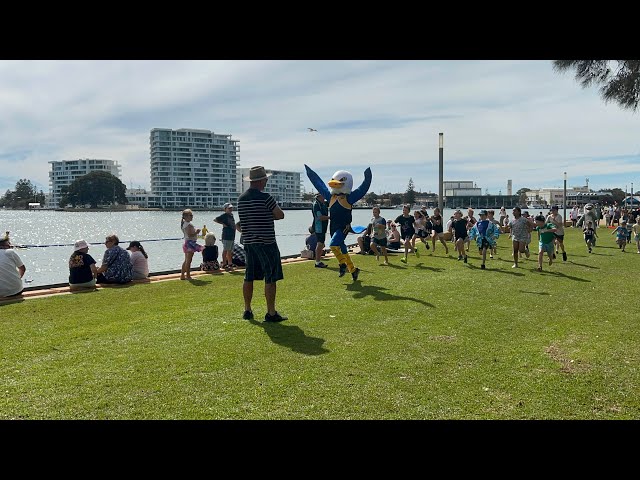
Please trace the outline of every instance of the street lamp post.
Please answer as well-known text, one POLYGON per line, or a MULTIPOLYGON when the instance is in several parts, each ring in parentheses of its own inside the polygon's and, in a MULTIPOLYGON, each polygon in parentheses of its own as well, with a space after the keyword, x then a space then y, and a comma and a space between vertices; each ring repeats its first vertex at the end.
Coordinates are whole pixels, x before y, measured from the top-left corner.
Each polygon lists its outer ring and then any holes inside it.
POLYGON ((444 210, 443 203, 443 133, 439 133, 439 191, 438 206, 442 216, 444 210))
POLYGON ((567 174, 565 170, 564 175, 564 180, 563 201, 563 222, 565 222, 567 217, 566 216, 566 206, 567 202, 566 198, 567 194, 567 174))

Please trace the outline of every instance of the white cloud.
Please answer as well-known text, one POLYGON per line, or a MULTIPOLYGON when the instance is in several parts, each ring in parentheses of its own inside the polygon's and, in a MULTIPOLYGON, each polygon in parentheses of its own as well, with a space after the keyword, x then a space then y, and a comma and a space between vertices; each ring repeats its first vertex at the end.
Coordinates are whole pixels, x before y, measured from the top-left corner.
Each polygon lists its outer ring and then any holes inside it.
POLYGON ((325 178, 340 168, 353 171, 357 182, 368 165, 374 173, 372 191, 404 191, 410 177, 421 190, 437 191, 438 167, 438 132, 445 133, 445 178, 469 179, 493 192, 506 189, 507 178, 513 180, 514 188, 561 185, 563 170, 573 179, 591 177, 591 187, 622 185, 639 174, 640 144, 638 137, 639 117, 612 104, 604 104, 596 89, 583 90, 569 74, 556 74, 548 61, 126 61, 0 61, 0 192, 13 187, 18 178, 28 178, 48 190, 48 161, 75 158, 109 158, 121 162, 123 183, 149 187, 149 131, 154 127, 207 129, 230 134, 240 141, 241 166, 263 164, 269 168, 304 172, 303 163, 309 164, 325 178), (308 133, 307 127, 318 128, 318 133, 308 133))

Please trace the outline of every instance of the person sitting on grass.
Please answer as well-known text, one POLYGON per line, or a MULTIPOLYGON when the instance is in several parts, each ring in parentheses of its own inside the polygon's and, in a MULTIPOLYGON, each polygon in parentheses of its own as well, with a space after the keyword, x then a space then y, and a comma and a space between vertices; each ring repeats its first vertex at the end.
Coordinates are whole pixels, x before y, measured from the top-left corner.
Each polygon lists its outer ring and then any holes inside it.
POLYGON ((202 252, 203 261, 200 266, 200 271, 217 271, 221 268, 218 260, 218 246, 214 243, 216 243, 216 235, 212 232, 208 232, 205 236, 205 246, 202 252))
POLYGON ((8 230, 0 240, 0 298, 9 297, 19 297, 24 289, 22 277, 24 276, 26 269, 24 264, 11 245, 8 230))
POLYGON ((89 246, 85 240, 77 240, 74 245, 74 250, 70 257, 68 262, 69 268, 69 284, 71 290, 87 288, 95 288, 96 284, 97 271, 96 262, 91 255, 88 254, 89 246))
POLYGON ((105 244, 107 249, 104 254, 102 261, 102 265, 97 269, 97 283, 114 284, 124 284, 130 282, 133 278, 133 269, 128 252, 119 246, 119 239, 117 235, 113 234, 106 237, 105 244))
POLYGON ((126 248, 130 253, 130 259, 133 269, 133 280, 143 280, 148 278, 149 276, 148 255, 139 241, 134 240, 130 242, 130 245, 126 248))
POLYGON ((389 230, 388 237, 388 249, 396 250, 400 250, 401 246, 401 239, 400 234, 397 228, 396 224, 391 221, 388 221, 389 230))
POLYGON ((357 242, 360 249, 359 254, 366 255, 370 254, 371 248, 371 236, 373 228, 372 224, 369 223, 366 230, 362 235, 357 237, 357 242))

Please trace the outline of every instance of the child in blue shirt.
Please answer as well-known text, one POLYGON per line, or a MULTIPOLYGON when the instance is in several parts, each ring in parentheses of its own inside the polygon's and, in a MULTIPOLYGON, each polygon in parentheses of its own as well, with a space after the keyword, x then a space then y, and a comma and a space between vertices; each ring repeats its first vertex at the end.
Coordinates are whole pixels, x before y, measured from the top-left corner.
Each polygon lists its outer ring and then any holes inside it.
POLYGON ((623 220, 620 225, 616 229, 612 231, 612 235, 616 233, 616 242, 623 252, 625 252, 625 248, 627 241, 627 230, 626 226, 627 222, 623 220))

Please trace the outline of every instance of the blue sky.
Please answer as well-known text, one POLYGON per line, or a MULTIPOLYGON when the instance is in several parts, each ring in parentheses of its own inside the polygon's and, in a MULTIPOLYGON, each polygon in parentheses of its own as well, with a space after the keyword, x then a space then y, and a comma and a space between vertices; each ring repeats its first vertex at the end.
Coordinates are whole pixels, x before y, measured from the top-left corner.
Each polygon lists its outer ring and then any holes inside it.
POLYGON ((596 88, 582 89, 570 73, 558 74, 553 70, 551 60, 391 61, 304 60, 300 61, 168 61, 13 61, 0 61, 0 193, 13 188, 19 178, 28 178, 47 193, 49 161, 82 158, 116 159, 122 166, 122 181, 128 186, 149 188, 149 133, 152 128, 198 128, 231 135, 240 141, 240 167, 263 165, 267 168, 302 172, 306 190, 312 189, 302 167, 306 163, 328 180, 337 169, 352 171, 357 186, 367 166, 373 170, 372 192, 404 192, 411 177, 419 191, 438 191, 438 132, 444 132, 444 180, 472 180, 484 191, 506 193, 507 179, 513 179, 513 189, 562 186, 566 170, 569 186, 589 184, 594 189, 629 185, 640 191, 640 115, 603 102, 596 88))

